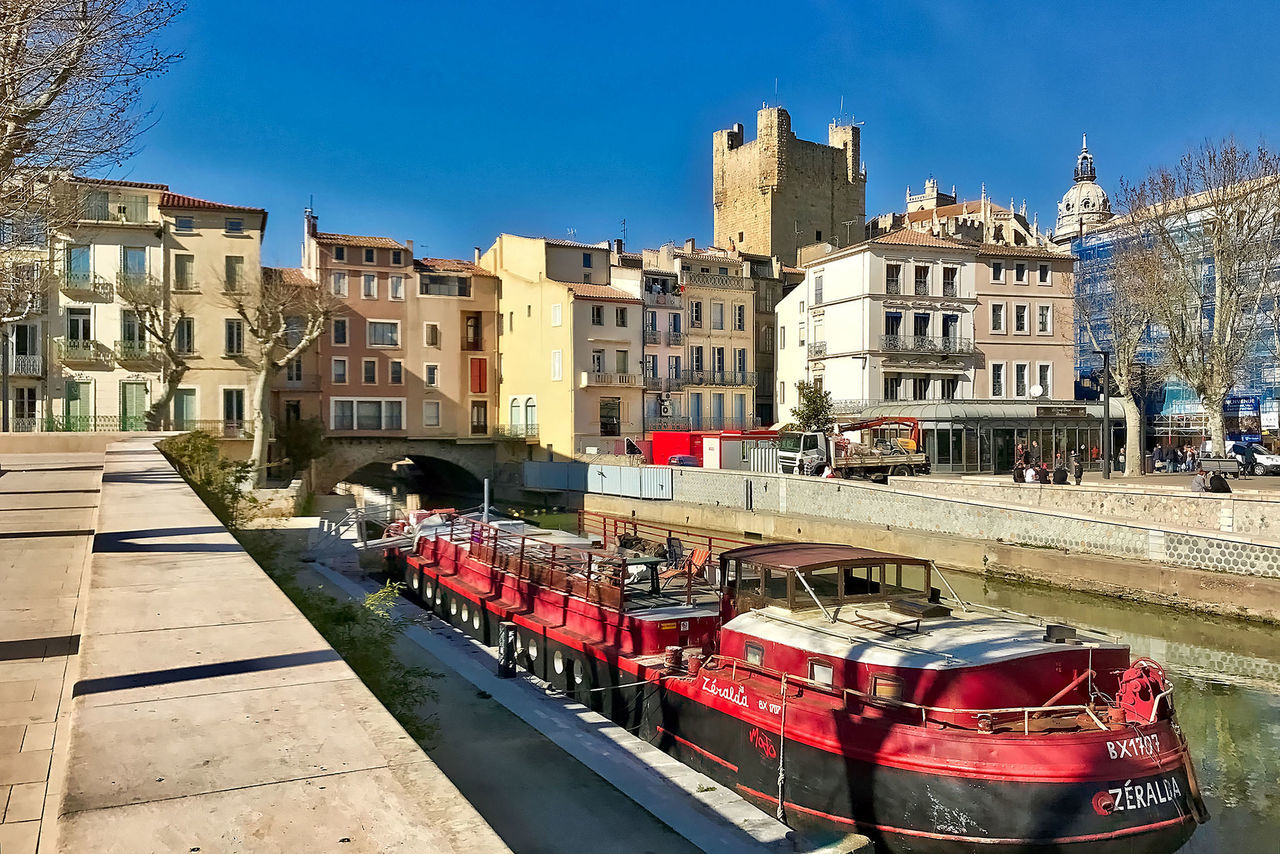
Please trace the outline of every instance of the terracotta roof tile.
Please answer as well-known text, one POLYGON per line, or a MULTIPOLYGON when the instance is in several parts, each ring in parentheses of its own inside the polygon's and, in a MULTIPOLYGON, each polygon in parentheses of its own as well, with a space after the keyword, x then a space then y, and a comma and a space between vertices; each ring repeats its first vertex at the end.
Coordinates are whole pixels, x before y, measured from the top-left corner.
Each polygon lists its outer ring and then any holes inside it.
POLYGON ((317 232, 315 238, 318 243, 336 245, 347 245, 368 248, 407 249, 405 245, 386 237, 372 236, 351 235, 332 233, 321 233, 317 232))
POLYGON ((1074 259, 1074 255, 1045 247, 1023 246, 1002 244, 984 243, 979 247, 979 255, 984 256, 1017 257, 1041 258, 1066 261, 1074 259))
POLYGON ((253 207, 225 204, 169 192, 165 192, 160 201, 160 208, 220 210, 234 210, 261 213, 265 213, 264 209, 253 207))
POLYGON ((936 237, 928 233, 908 228, 902 228, 873 239, 870 243, 881 245, 905 245, 942 248, 977 248, 978 244, 950 237, 936 237))
POLYGON ((577 297, 587 299, 640 304, 641 300, 622 290, 613 286, 582 283, 562 283, 577 297))
POLYGON ((296 285, 307 285, 317 287, 317 283, 305 275, 300 268, 277 268, 265 266, 262 268, 264 275, 271 273, 279 274, 285 284, 296 285))
POLYGON ((472 275, 495 276, 491 272, 469 261, 458 259, 423 258, 414 260, 414 267, 418 272, 465 273, 472 275))
POLYGON ((547 238, 542 238, 547 245, 602 250, 608 250, 609 246, 603 246, 595 244, 591 244, 568 240, 547 238))
POLYGON ((77 177, 72 180, 77 183, 95 185, 129 187, 136 188, 153 190, 168 191, 170 187, 166 184, 149 183, 109 179, 102 179, 83 177, 77 177))

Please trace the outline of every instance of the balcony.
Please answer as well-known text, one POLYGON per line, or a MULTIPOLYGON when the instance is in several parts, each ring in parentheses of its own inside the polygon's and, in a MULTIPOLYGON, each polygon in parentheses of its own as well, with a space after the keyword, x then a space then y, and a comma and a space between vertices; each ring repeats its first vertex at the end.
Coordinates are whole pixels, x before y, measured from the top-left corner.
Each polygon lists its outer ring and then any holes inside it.
POLYGON ((699 287, 743 291, 754 291, 753 279, 736 276, 696 272, 681 272, 679 280, 681 284, 687 287, 699 287))
POLYGON ((886 294, 891 295, 901 295, 901 286, 900 281, 889 279, 886 283, 886 294))
POLYGON ((95 341, 68 340, 62 339, 57 342, 59 360, 65 364, 103 365, 110 366, 113 360, 113 353, 100 343, 95 341))
POLYGON ((43 359, 40 354, 34 355, 11 355, 9 361, 9 371, 12 376, 23 377, 43 377, 43 359))
POLYGON ((809 358, 821 358, 827 355, 827 341, 814 341, 807 344, 809 358))
POLYGON ((585 385, 608 386, 621 386, 638 387, 642 384, 640 375, 628 373, 617 373, 601 371, 584 372, 585 385))
POLYGON ((516 439, 535 439, 539 436, 537 424, 505 424, 494 427, 494 435, 501 438, 516 439))
POLYGON ((758 418, 749 416, 740 418, 729 416, 718 417, 708 416, 690 418, 690 429, 708 431, 735 430, 747 430, 756 429, 762 426, 758 418))
POLYGON ((643 378, 646 391, 664 392, 671 391, 677 391, 683 388, 683 380, 678 377, 663 377, 647 376, 643 378))
POLYGON ((684 342, 684 334, 680 331, 668 331, 666 334, 668 346, 683 346, 684 342))
POLYGON ((461 350, 467 352, 479 352, 483 351, 483 341, 480 339, 464 339, 461 344, 461 350))
POLYGON ((942 296, 948 298, 953 298, 957 297, 958 293, 957 285, 955 281, 944 281, 942 288, 942 296))
POLYGON ((881 351, 919 353, 958 354, 970 354, 974 352, 973 340, 949 336, 924 336, 887 334, 880 337, 880 347, 881 351))
POLYGON ((161 358, 160 348, 155 343, 133 340, 115 341, 114 351, 116 360, 122 364, 128 363, 137 364, 157 364, 161 358))
POLYGON ((686 416, 650 416, 645 419, 645 431, 687 431, 691 429, 691 419, 686 416))
POLYGON ((650 345, 661 345, 663 342, 663 337, 661 332, 655 329, 644 329, 644 343, 650 345))
POLYGON ((93 273, 85 271, 67 271, 62 284, 62 291, 69 296, 81 300, 112 300, 114 296, 114 287, 110 281, 96 277, 93 273))
POLYGON ((683 304, 681 295, 672 293, 658 293, 645 291, 643 297, 645 305, 654 306, 661 306, 669 308, 681 308, 683 304))
POLYGON ((683 383, 687 385, 728 386, 756 386, 756 372, 725 371, 709 371, 685 370, 682 376, 683 383))

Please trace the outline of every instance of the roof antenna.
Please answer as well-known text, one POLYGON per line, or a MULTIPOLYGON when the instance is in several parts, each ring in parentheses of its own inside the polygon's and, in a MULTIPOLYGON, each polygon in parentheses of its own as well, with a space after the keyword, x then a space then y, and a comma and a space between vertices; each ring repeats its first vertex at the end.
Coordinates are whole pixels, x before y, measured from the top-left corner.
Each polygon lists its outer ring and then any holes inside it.
POLYGON ((627 222, 625 217, 621 221, 621 234, 623 242, 624 248, 627 243, 627 222))

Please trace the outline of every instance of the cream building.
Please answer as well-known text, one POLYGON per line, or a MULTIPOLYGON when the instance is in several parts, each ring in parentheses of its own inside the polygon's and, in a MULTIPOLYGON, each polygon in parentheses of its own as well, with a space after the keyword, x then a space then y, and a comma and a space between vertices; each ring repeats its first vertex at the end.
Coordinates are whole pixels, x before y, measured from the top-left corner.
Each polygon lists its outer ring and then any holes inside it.
POLYGON ((266 212, 260 209, 222 204, 170 192, 166 184, 81 179, 72 183, 82 200, 84 215, 72 228, 56 236, 52 253, 58 287, 37 330, 47 357, 45 403, 35 414, 45 429, 90 430, 143 428, 142 416, 161 393, 160 360, 154 344, 118 294, 131 283, 153 282, 172 315, 185 314, 175 330, 178 347, 189 355, 191 369, 179 389, 171 410, 177 426, 213 426, 228 439, 244 435, 249 374, 244 361, 244 330, 224 302, 224 293, 256 281, 266 212))
POLYGON ((501 283, 499 302, 500 341, 499 430, 505 432, 520 430, 514 413, 537 424, 539 442, 549 459, 579 458, 621 452, 623 437, 640 438, 642 427, 642 302, 637 294, 612 285, 609 246, 502 234, 480 259, 477 266, 497 276, 501 283))

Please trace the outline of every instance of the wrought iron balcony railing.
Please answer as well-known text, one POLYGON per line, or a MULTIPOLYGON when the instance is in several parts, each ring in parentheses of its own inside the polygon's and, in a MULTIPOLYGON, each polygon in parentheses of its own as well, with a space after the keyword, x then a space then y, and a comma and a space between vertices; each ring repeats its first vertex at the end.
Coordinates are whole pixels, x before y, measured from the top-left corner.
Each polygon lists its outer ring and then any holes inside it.
POLYGON ((693 287, 704 287, 730 290, 749 291, 754 291, 754 283, 752 279, 737 276, 696 272, 681 272, 679 281, 683 285, 693 287))
POLYGON ((887 334, 880 337, 880 349, 884 351, 897 352, 956 354, 969 354, 974 352, 973 340, 950 336, 924 336, 887 334))
POLYGON ((675 330, 666 332, 668 346, 683 346, 684 342, 684 333, 681 331, 673 331, 675 330))
POLYGON ((682 376, 683 382, 688 385, 741 386, 754 386, 756 382, 756 372, 726 371, 711 371, 685 370, 682 376))
POLYGON ((31 377, 43 377, 43 357, 37 353, 36 355, 12 355, 9 360, 10 372, 12 376, 31 377))
POLYGON ((591 371, 586 374, 588 385, 598 385, 639 386, 641 379, 639 375, 628 373, 618 373, 599 371, 591 371))
POLYGON ((662 344, 662 333, 655 329, 644 329, 644 343, 647 344, 658 345, 662 344))
POLYGON ((69 295, 75 295, 93 299, 100 299, 109 300, 114 298, 114 286, 110 281, 96 277, 93 273, 84 271, 68 271, 62 283, 62 290, 69 295))
POLYGON ((808 344, 808 354, 809 358, 813 358, 822 357, 827 355, 827 341, 815 341, 808 344))
POLYGON ((538 425, 536 424, 507 424, 494 426, 494 435, 504 438, 521 439, 538 438, 538 425))
POLYGON ((154 363, 159 361, 161 357, 160 347, 153 343, 133 340, 115 341, 114 351, 116 360, 122 363, 154 363))
POLYGON ((657 293, 645 291, 643 297, 645 305, 662 306, 670 308, 681 308, 683 303, 681 295, 672 293, 657 293))
POLYGON ((96 341, 90 341, 61 339, 57 343, 59 359, 64 363, 105 364, 109 365, 113 360, 113 353, 100 343, 96 341))

